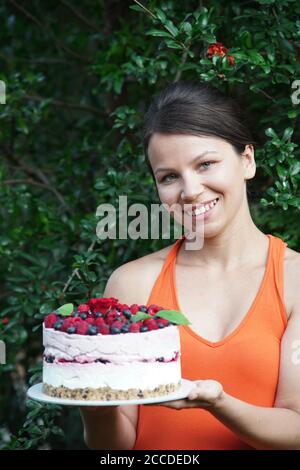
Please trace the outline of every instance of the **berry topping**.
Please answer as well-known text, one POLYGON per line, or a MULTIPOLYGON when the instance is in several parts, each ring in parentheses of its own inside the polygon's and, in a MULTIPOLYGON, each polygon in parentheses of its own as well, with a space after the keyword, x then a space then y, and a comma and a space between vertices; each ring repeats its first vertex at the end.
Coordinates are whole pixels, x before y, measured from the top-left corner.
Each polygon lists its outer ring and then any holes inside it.
POLYGON ((72 326, 68 328, 67 331, 68 334, 72 334, 76 333, 76 327, 72 326))
POLYGON ((90 325, 88 328, 87 334, 88 333, 90 335, 97 335, 98 333, 98 328, 94 326, 90 325))
POLYGON ((140 331, 140 326, 139 322, 135 322, 137 323, 133 323, 130 325, 130 329, 129 329, 131 333, 136 333, 140 331))
POLYGON ((110 329, 110 333, 114 335, 115 334, 119 334, 121 333, 121 329, 116 327, 111 327, 110 329))
POLYGON ((139 312, 140 311, 147 313, 148 310, 146 306, 140 306, 139 308, 139 312))
POLYGON ((86 312, 87 313, 89 312, 90 308, 88 304, 81 304, 80 306, 79 304, 77 311, 78 309, 78 312, 82 313, 86 312))
POLYGON ((46 329, 47 328, 52 328, 56 322, 57 321, 57 317, 55 313, 50 313, 50 314, 46 316, 44 321, 46 329))
POLYGON ((88 317, 87 313, 83 312, 84 313, 80 313, 80 318, 84 320, 87 319, 87 315, 88 317))
POLYGON ((90 325, 84 321, 81 321, 76 323, 77 333, 77 334, 86 335, 90 325))
POLYGON ((54 329, 57 330, 61 330, 62 324, 63 326, 63 321, 61 320, 57 320, 54 325, 54 329))
POLYGON ((123 311, 123 315, 128 319, 130 319, 132 315, 132 312, 128 309, 124 310, 123 311))

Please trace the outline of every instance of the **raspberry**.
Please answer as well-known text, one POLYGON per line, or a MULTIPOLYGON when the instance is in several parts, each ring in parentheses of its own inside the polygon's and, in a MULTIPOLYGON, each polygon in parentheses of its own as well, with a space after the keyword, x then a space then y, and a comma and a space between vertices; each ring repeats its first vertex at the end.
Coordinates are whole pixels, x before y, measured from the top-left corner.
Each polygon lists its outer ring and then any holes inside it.
POLYGON ((82 305, 79 305, 78 309, 77 307, 78 312, 82 313, 84 312, 88 313, 90 309, 89 305, 85 304, 80 304, 82 305))
POLYGON ((122 329, 124 323, 120 321, 114 321, 111 326, 111 328, 116 328, 121 330, 121 327, 122 329))
POLYGON ((98 328, 99 333, 105 335, 110 334, 110 330, 109 326, 104 324, 105 325, 100 325, 98 328))
POLYGON ((153 316, 158 312, 161 310, 163 310, 163 308, 158 306, 158 305, 151 304, 153 305, 149 305, 148 310, 149 315, 153 315, 153 316))
POLYGON ((133 304, 130 306, 130 310, 132 314, 136 314, 139 310, 139 305, 135 304, 133 304))
POLYGON ((137 323, 132 323, 130 326, 129 331, 132 333, 138 333, 140 330, 140 322, 135 322, 137 323))
POLYGON ((72 317, 68 317, 63 320, 63 322, 62 327, 60 329, 61 331, 66 332, 69 327, 73 326, 74 322, 73 323, 73 319, 72 317))
POLYGON ((88 317, 86 320, 86 322, 90 324, 90 325, 94 325, 95 323, 95 321, 93 317, 88 317))
POLYGON ((87 334, 88 329, 90 325, 85 321, 81 321, 76 323, 77 334, 79 334, 83 335, 87 334))
POLYGON ((94 325, 98 327, 102 326, 100 325, 105 325, 105 321, 104 318, 98 317, 100 318, 96 318, 94 321, 94 325))
POLYGON ((157 322, 165 326, 168 326, 170 323, 167 319, 159 317, 157 317, 157 322))
POLYGON ((149 331, 158 329, 158 326, 155 320, 153 319, 148 319, 148 321, 146 325, 147 326, 149 331))
POLYGON ((46 329, 47 328, 53 328, 54 325, 57 320, 57 316, 53 313, 50 313, 50 314, 46 316, 44 321, 46 329))

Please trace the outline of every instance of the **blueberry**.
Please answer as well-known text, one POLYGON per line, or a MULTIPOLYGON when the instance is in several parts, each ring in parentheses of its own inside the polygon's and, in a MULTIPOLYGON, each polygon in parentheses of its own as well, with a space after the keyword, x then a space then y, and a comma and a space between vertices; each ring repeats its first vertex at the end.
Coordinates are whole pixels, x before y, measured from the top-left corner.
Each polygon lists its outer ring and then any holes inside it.
POLYGON ((96 318, 100 318, 103 317, 103 313, 99 312, 96 312, 95 315, 96 318))
POLYGON ((122 318, 120 316, 116 316, 114 320, 115 321, 122 321, 122 318))
POLYGON ((55 359, 55 356, 51 355, 47 355, 45 359, 47 363, 53 363, 55 359))
POLYGON ((90 335, 97 335, 98 333, 98 328, 92 325, 90 325, 87 332, 90 335))
POLYGON ((140 308, 139 306, 139 311, 141 311, 147 313, 148 310, 146 306, 141 306, 140 308))
POLYGON ((126 333, 129 332, 130 326, 129 324, 126 324, 122 326, 121 331, 122 333, 126 333))
POLYGON ((132 315, 131 311, 127 309, 123 311, 123 315, 128 319, 130 319, 132 315))
POLYGON ((68 328, 67 331, 68 334, 72 334, 76 333, 76 327, 72 327, 72 326, 68 328))
POLYGON ((60 330, 61 326, 63 325, 63 321, 59 320, 57 320, 54 324, 54 329, 56 330, 60 330))
POLYGON ((82 312, 81 314, 80 312, 80 316, 84 321, 86 319, 88 315, 84 312, 82 312))
POLYGON ((114 327, 110 328, 111 335, 112 334, 119 334, 121 333, 121 329, 116 327, 114 327))
POLYGON ((159 326, 157 327, 161 329, 164 328, 165 325, 161 323, 156 324, 159 326))
POLYGON ((121 312, 121 308, 119 307, 115 307, 115 309, 116 311, 121 312))
POLYGON ((80 312, 79 312, 75 310, 74 312, 73 310, 72 316, 75 317, 79 317, 80 316, 80 312))
POLYGON ((159 362, 164 362, 164 358, 162 357, 160 357, 155 360, 159 362))
POLYGON ((148 331, 148 327, 145 325, 143 325, 142 327, 141 325, 140 332, 144 332, 148 331))

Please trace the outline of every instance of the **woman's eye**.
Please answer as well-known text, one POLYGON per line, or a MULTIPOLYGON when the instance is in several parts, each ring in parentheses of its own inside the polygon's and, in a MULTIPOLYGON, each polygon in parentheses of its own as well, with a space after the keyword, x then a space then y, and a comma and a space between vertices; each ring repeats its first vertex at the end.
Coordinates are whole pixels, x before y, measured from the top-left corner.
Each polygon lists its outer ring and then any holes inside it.
MULTIPOLYGON (((209 169, 209 167, 215 162, 213 161, 208 161, 206 162, 202 162, 199 166, 204 168, 204 170, 209 169), (209 166, 204 166, 202 165, 207 165, 209 166)), ((165 175, 161 180, 160 183, 169 182, 170 182, 169 178, 172 176, 177 176, 174 174, 167 174, 169 175, 165 175)))
MULTIPOLYGON (((203 165, 205 165, 209 164, 210 165, 214 163, 213 161, 208 161, 206 162, 202 162, 204 163, 200 164, 200 166, 203 165)), ((208 167, 203 167, 206 168, 210 168, 208 167)))
POLYGON ((166 175, 162 178, 160 182, 168 182, 167 178, 171 177, 169 176, 174 176, 174 174, 169 174, 171 175, 166 175))

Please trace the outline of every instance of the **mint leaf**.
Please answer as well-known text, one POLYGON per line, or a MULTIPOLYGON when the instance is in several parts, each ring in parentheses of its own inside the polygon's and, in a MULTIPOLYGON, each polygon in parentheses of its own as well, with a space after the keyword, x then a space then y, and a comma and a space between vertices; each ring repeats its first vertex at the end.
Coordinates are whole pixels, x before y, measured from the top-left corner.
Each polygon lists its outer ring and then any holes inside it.
POLYGON ((75 306, 71 303, 67 304, 65 304, 57 309, 56 311, 63 316, 70 316, 72 314, 74 307, 75 306))
POLYGON ((181 325, 186 324, 190 324, 190 322, 180 311, 172 310, 161 310, 156 313, 156 317, 160 317, 166 319, 171 322, 177 324, 181 325))
POLYGON ((141 311, 138 311, 136 314, 131 316, 131 321, 135 323, 135 322, 142 321, 148 318, 152 318, 152 316, 151 315, 141 311))

